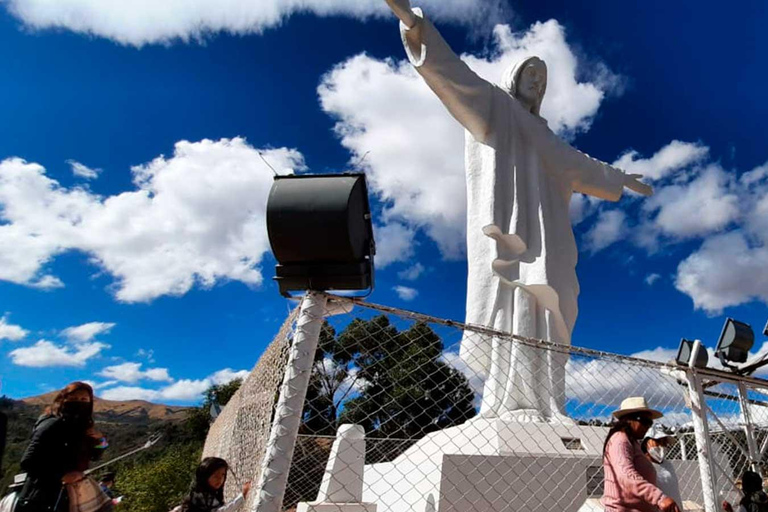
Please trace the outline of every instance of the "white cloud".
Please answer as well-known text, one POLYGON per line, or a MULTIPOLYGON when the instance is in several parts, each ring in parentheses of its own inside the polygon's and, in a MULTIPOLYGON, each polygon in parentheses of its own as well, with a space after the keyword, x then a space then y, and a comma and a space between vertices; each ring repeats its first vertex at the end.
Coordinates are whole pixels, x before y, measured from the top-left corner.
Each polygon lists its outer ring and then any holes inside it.
POLYGON ((621 210, 604 210, 600 212, 597 220, 594 225, 584 236, 586 247, 593 252, 599 251, 619 240, 623 238, 627 232, 626 219, 626 214, 621 210))
POLYGON ((415 299, 418 295, 418 290, 413 288, 400 285, 393 287, 393 289, 397 294, 401 300, 406 301, 411 301, 415 299))
POLYGON ((202 395, 210 386, 228 383, 237 378, 244 379, 250 372, 246 370, 237 371, 229 368, 218 371, 203 379, 182 379, 160 389, 151 389, 133 386, 121 386, 108 389, 99 394, 102 398, 112 400, 134 400, 190 402, 194 402, 200 399, 202 395))
POLYGON ((739 217, 739 196, 730 190, 730 177, 719 165, 714 164, 702 170, 692 181, 682 184, 674 184, 662 188, 644 202, 643 208, 648 212, 658 212, 652 221, 662 234, 682 239, 706 235, 723 229, 739 217))
POLYGON ((461 373, 467 380, 470 387, 477 398, 481 397, 484 387, 485 381, 485 377, 481 374, 474 371, 469 367, 464 359, 460 357, 459 353, 451 351, 445 351, 441 356, 441 360, 461 373))
POLYGON ((121 386, 107 389, 98 394, 100 397, 106 400, 122 401, 133 400, 139 400, 152 401, 158 399, 158 391, 139 387, 127 386, 121 386))
MULTIPOLYGON (((406 61, 380 60, 359 54, 339 64, 324 77, 318 89, 322 108, 337 119, 336 131, 343 146, 352 152, 352 161, 358 161, 370 151, 364 162, 372 191, 385 203, 384 218, 386 223, 399 222, 413 229, 421 229, 437 243, 444 258, 460 258, 464 255, 466 214, 463 131, 411 66, 406 61)), ((540 55, 549 65, 550 79, 542 113, 554 130, 566 136, 588 129, 605 95, 613 90, 616 80, 604 67, 588 69, 584 62, 580 62, 567 44, 563 27, 552 20, 545 23, 536 23, 525 32, 514 33, 506 26, 496 27, 490 60, 465 54, 464 60, 486 79, 497 82, 508 65, 532 54, 540 55), (594 76, 593 81, 577 82, 577 68, 580 76, 594 76)), ((384 262, 393 261, 386 252, 384 262)))
POLYGON ((640 174, 650 180, 659 180, 678 170, 682 169, 703 160, 709 154, 709 148, 699 143, 690 143, 674 140, 647 159, 639 158, 639 153, 633 150, 626 152, 617 160, 612 165, 631 174, 640 174))
POLYGON ((398 277, 403 280, 412 281, 416 280, 423 274, 426 269, 422 264, 417 262, 409 267, 399 272, 398 273, 398 277))
POLYGON ((12 341, 19 341, 26 337, 29 332, 28 330, 22 328, 21 326, 8 323, 7 317, 3 315, 0 319, 0 340, 6 339, 12 341))
MULTIPOLYGON (((63 28, 79 33, 108 38, 122 44, 141 46, 145 44, 201 40, 214 33, 223 32, 242 34, 260 33, 268 28, 277 26, 293 14, 307 11, 321 16, 344 15, 362 19, 372 16, 392 16, 382 0, 164 0, 159 2, 151 0, 134 0, 130 2, 95 0, 6 0, 9 11, 24 22, 27 27, 36 29, 63 28)), ((437 18, 464 23, 490 22, 499 19, 505 10, 499 0, 421 0, 420 4, 437 18)))
MULTIPOLYGON (((662 409, 672 408, 681 409, 685 403, 685 388, 679 385, 673 377, 664 373, 660 369, 597 359, 584 359, 571 357, 566 367, 567 398, 583 403, 579 416, 589 418, 607 416, 618 407, 621 401, 629 396, 644 396, 652 407, 662 409)), ((667 353, 659 349, 637 354, 657 358, 666 357, 667 353)))
POLYGON ((167 400, 188 401, 193 401, 199 399, 204 392, 210 387, 211 381, 207 379, 198 380, 182 379, 161 390, 159 395, 161 399, 167 400))
POLYGON ((110 348, 106 344, 98 342, 79 343, 72 346, 58 345, 46 340, 40 340, 32 346, 16 349, 10 352, 9 355, 15 365, 29 367, 83 367, 88 360, 100 354, 103 349, 110 348))
POLYGON ((70 165, 74 176, 79 177, 86 179, 93 179, 97 178, 102 171, 102 169, 90 168, 83 164, 74 160, 69 160, 65 161, 70 165))
POLYGON ((115 365, 106 367, 98 374, 107 378, 122 382, 134 383, 143 379, 161 382, 172 382, 173 380, 170 376, 166 368, 150 368, 146 370, 141 370, 142 363, 125 362, 119 365, 115 365))
POLYGON ((244 380, 248 376, 250 372, 247 370, 242 370, 236 371, 229 368, 225 368, 227 369, 220 370, 210 376, 210 380, 215 384, 219 385, 228 383, 236 379, 240 379, 244 380))
POLYGON ((740 305, 756 299, 768 302, 768 275, 765 271, 768 266, 768 247, 761 244, 751 243, 740 229, 729 233, 714 236, 706 240, 699 249, 686 258, 679 264, 675 281, 676 288, 692 298, 696 309, 702 309, 715 314, 719 313, 726 307, 740 305))
POLYGON ((154 355, 154 350, 152 349, 146 349, 140 348, 136 353, 136 357, 145 358, 148 362, 153 363, 155 362, 154 355))
POLYGON ((651 273, 646 276, 644 280, 647 285, 651 286, 658 281, 661 277, 661 275, 657 273, 651 273))
MULTIPOLYGON (((273 175, 259 156, 258 151, 241 138, 178 143, 171 158, 159 157, 148 163, 132 168, 136 190, 106 197, 97 196, 81 188, 66 189, 46 176, 42 167, 16 158, 0 162, 0 223, 0 256, 0 280, 35 286, 56 278, 46 273, 45 267, 56 255, 69 250, 77 250, 88 254, 93 262, 115 277, 114 289, 117 299, 126 302, 148 301, 163 295, 183 295, 196 284, 209 288, 219 281, 234 280, 253 286, 261 284, 262 276, 258 266, 264 253, 269 250, 265 224, 265 206, 273 175)), ((265 157, 282 175, 304 167, 302 155, 294 150, 283 148, 262 151, 265 157)))
POLYGON ((632 357, 666 363, 676 358, 677 354, 677 349, 666 348, 662 347, 658 347, 654 349, 641 351, 633 354, 632 357))
POLYGON ((399 222, 392 222, 382 226, 375 226, 375 231, 374 235, 376 242, 376 248, 375 263, 377 267, 383 268, 394 262, 406 261, 413 256, 416 243, 415 238, 416 235, 415 230, 399 222))
POLYGON ((91 322, 78 326, 70 327, 63 330, 61 334, 70 341, 77 342, 85 342, 90 341, 99 335, 108 333, 116 325, 115 323, 99 322, 91 322))

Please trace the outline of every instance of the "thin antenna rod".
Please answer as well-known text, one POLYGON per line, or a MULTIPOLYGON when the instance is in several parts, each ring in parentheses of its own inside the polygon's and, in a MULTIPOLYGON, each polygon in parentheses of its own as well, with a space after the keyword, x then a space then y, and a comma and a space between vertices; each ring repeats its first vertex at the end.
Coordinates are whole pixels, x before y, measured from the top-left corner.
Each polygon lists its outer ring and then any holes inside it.
POLYGON ((279 176, 279 175, 272 165, 269 164, 269 163, 263 155, 261 151, 257 150, 256 150, 258 155, 259 155, 262 160, 273 172, 275 176, 279 176))
POLYGON ((370 153, 372 151, 368 150, 362 155, 354 166, 354 167, 359 168, 364 162, 367 157, 370 153))

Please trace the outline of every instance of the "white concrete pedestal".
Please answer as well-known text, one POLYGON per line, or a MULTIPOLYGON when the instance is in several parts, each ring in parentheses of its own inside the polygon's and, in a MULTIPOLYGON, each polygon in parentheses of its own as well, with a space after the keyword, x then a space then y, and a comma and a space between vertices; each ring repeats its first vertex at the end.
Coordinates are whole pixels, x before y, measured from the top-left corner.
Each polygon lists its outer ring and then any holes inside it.
POLYGON ((363 502, 362 496, 365 450, 365 433, 362 426, 346 424, 339 427, 328 461, 316 502, 300 502, 297 507, 297 512, 377 512, 376 504, 363 502))
MULTIPOLYGON (((378 504, 378 512, 493 512, 520 510, 570 512, 603 510, 598 500, 602 494, 602 448, 608 429, 604 427, 502 421, 498 419, 475 418, 464 424, 428 435, 391 462, 364 466, 363 502, 378 504)), ((684 499, 694 499, 701 491, 695 480, 684 475, 696 473, 695 461, 674 461, 680 481, 684 499)))
POLYGON ((510 422, 497 419, 474 418, 466 423, 428 435, 391 462, 366 466, 362 501, 379 504, 379 512, 394 512, 435 510, 440 512, 459 511, 463 512, 526 509, 531 507, 509 507, 511 498, 520 504, 527 499, 546 500, 548 496, 558 496, 558 505, 553 510, 576 512, 587 499, 586 490, 587 467, 599 468, 601 464, 602 445, 607 428, 571 425, 510 422), (576 503, 572 508, 566 503, 576 503))

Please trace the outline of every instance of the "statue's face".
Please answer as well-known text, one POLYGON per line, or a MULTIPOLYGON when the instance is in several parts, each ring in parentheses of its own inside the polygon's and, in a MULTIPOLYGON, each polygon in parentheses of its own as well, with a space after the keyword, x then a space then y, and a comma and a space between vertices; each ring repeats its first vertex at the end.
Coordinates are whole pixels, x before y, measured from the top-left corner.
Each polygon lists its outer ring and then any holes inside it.
POLYGON ((519 78, 516 85, 516 97, 527 105, 534 105, 539 103, 544 92, 547 78, 546 69, 541 61, 536 60, 528 62, 520 72, 519 78))

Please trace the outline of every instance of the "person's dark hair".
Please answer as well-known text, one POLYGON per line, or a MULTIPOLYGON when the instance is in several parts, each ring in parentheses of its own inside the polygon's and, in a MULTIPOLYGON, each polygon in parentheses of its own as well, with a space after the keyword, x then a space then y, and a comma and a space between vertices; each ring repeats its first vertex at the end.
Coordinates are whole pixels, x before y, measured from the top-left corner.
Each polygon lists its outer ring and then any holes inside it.
POLYGON ((208 483, 209 478, 218 470, 222 468, 228 469, 228 465, 225 460, 217 457, 205 457, 196 468, 195 477, 188 495, 184 500, 182 507, 182 511, 212 510, 214 507, 214 501, 218 501, 220 507, 224 502, 224 486, 218 489, 211 489, 208 483))
POLYGON ((69 384, 58 393, 55 398, 53 404, 49 407, 48 412, 52 415, 62 417, 62 407, 68 397, 73 394, 79 391, 85 391, 89 394, 90 400, 90 409, 88 415, 90 419, 89 424, 93 425, 93 403, 94 397, 92 387, 88 384, 80 381, 76 381, 69 384))
POLYGON ((627 416, 623 416, 616 421, 611 427, 606 437, 603 448, 603 456, 605 454, 607 447, 609 441, 613 435, 619 432, 624 432, 628 438, 632 439, 632 430, 627 416))
POLYGON ((641 450, 643 453, 647 453, 648 451, 647 444, 648 446, 649 437, 648 439, 647 437, 643 439, 640 444, 641 450))
POLYGON ((99 481, 104 483, 109 482, 115 482, 116 477, 116 473, 114 472, 106 472, 100 477, 99 481))
POLYGON ((757 473, 753 471, 746 471, 742 477, 742 489, 744 494, 756 492, 762 490, 763 484, 761 476, 757 473))

